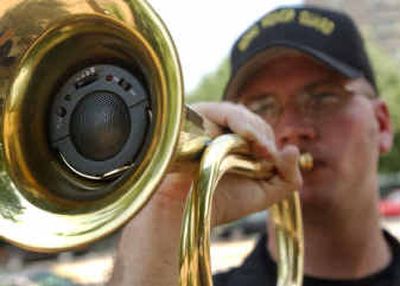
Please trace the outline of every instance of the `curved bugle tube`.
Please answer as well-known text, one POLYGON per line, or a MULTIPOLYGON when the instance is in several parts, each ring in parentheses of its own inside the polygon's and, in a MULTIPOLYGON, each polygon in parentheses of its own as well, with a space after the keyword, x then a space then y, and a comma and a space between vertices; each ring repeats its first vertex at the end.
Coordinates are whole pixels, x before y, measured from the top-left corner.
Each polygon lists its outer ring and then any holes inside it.
MULTIPOLYGON (((210 256, 210 238, 212 198, 219 181, 224 174, 230 172, 261 179, 270 177, 273 166, 252 160, 243 155, 248 149, 248 144, 237 135, 227 134, 214 139, 203 153, 198 174, 192 186, 186 205, 181 235, 180 256, 180 285, 185 286, 199 285, 204 286, 212 286, 212 280, 210 256)), ((270 209, 271 218, 274 222, 278 257, 278 286, 285 286, 302 285, 304 248, 303 243, 303 232, 300 203, 297 190, 283 201, 273 205, 270 209)), ((310 170, 313 166, 313 160, 311 154, 305 153, 300 156, 299 165, 302 170, 310 170)))

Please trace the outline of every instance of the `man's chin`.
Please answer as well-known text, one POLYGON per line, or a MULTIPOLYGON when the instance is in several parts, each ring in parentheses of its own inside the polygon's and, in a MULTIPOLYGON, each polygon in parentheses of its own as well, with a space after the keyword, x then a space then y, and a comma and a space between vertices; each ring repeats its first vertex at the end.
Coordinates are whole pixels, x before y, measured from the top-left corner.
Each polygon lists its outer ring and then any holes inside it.
POLYGON ((310 184, 303 186, 304 187, 299 190, 299 192, 301 203, 303 207, 312 208, 314 207, 319 209, 320 208, 329 205, 332 201, 333 198, 331 198, 332 191, 326 189, 326 183, 322 183, 320 184, 316 184, 310 185, 310 184))

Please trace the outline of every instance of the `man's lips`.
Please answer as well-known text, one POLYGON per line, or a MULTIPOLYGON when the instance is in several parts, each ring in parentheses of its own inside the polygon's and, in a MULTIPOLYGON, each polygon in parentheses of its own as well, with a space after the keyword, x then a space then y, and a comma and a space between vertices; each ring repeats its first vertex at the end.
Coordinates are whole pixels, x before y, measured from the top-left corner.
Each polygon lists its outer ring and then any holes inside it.
POLYGON ((314 168, 317 168, 326 166, 326 161, 318 158, 315 158, 313 162, 314 168))

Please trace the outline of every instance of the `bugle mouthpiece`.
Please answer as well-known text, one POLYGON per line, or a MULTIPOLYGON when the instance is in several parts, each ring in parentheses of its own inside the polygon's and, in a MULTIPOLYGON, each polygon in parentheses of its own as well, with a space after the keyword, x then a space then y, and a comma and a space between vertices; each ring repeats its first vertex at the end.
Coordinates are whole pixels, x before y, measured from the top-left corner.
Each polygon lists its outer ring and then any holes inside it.
POLYGON ((302 171, 308 171, 312 170, 313 166, 313 158, 311 154, 309 153, 304 153, 300 155, 299 161, 299 165, 302 171))

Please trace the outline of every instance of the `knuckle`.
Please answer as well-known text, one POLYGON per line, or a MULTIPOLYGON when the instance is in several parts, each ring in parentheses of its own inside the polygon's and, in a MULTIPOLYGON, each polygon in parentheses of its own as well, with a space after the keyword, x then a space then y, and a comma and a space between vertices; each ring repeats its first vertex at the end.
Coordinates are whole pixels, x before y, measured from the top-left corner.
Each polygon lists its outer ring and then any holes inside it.
POLYGON ((237 105, 236 103, 230 102, 224 102, 220 104, 225 108, 229 110, 235 109, 237 105))
POLYGON ((237 115, 242 117, 251 118, 253 114, 242 104, 238 103, 231 103, 231 107, 233 110, 237 115))
POLYGON ((244 113, 253 114, 246 108, 248 107, 246 107, 242 104, 236 104, 237 107, 239 111, 244 113))

